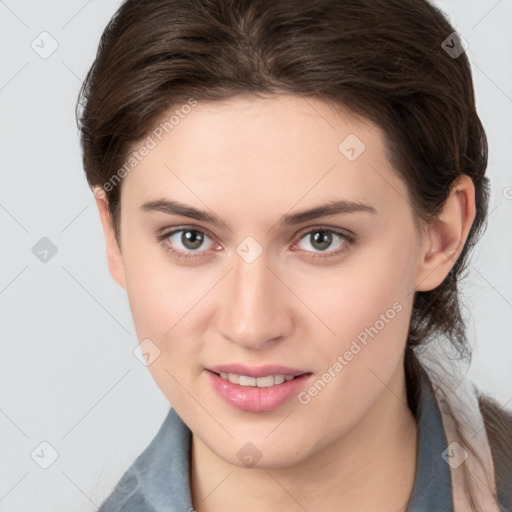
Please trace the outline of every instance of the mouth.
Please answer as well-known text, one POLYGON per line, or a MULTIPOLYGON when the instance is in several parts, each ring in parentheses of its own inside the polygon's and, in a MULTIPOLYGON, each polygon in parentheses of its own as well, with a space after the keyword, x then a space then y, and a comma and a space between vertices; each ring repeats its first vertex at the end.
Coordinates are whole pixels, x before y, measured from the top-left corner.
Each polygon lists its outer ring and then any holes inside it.
POLYGON ((251 412, 264 412, 276 409, 288 402, 295 396, 298 400, 298 395, 313 375, 311 372, 298 373, 294 375, 278 373, 263 374, 257 377, 240 373, 215 371, 206 369, 208 379, 213 389, 224 401, 235 409, 251 412))

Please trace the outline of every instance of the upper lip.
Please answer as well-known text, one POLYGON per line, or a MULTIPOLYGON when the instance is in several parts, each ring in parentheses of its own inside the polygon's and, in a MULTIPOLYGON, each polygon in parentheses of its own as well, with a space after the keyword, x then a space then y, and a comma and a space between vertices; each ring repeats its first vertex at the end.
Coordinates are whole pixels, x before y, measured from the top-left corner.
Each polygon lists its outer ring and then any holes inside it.
POLYGON ((206 369, 215 373, 231 373, 253 377, 257 378, 270 375, 299 376, 306 373, 311 373, 304 370, 292 368, 280 365, 272 364, 255 367, 245 366, 247 365, 232 363, 234 364, 226 364, 208 367, 206 369))

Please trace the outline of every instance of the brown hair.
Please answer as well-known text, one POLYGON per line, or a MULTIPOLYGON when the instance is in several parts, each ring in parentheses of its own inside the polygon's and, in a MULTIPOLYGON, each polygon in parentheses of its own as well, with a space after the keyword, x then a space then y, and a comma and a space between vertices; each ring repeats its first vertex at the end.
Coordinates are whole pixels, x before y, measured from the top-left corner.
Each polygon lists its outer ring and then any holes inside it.
MULTIPOLYGON (((102 34, 96 58, 85 79, 77 107, 85 171, 90 187, 103 186, 122 167, 135 144, 145 138, 165 113, 186 103, 188 99, 214 101, 242 94, 292 94, 318 98, 340 105, 377 124, 383 131, 390 162, 409 190, 409 202, 417 218, 428 224, 441 212, 453 181, 462 173, 469 175, 475 184, 477 214, 461 254, 443 283, 434 290, 415 294, 405 361, 409 401, 414 402, 419 373, 414 348, 442 335, 456 347, 461 358, 471 359, 460 309, 457 284, 466 267, 468 254, 483 231, 488 206, 489 184, 485 172, 487 165, 487 139, 476 109, 471 70, 465 52, 458 55, 448 51, 459 43, 452 35, 454 30, 442 12, 425 0, 171 0, 125 0, 102 34)), ((121 185, 105 188, 118 243, 119 235, 121 185)), ((506 414, 488 400, 482 412, 491 423, 505 422, 506 414)), ((505 447, 504 431, 491 427, 488 434, 505 447)), ((512 460, 511 446, 506 456, 512 460)))

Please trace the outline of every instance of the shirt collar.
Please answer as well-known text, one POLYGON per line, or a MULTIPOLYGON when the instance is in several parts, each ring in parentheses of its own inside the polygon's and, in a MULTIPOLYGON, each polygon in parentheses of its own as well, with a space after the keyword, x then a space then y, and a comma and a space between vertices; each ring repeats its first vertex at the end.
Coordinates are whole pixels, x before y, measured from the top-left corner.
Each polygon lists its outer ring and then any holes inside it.
POLYGON ((435 397, 431 382, 425 370, 420 367, 420 384, 418 388, 418 395, 416 413, 416 418, 418 426, 418 435, 417 442, 418 452, 415 483, 411 497, 408 504, 406 512, 429 512, 433 510, 443 510, 443 512, 453 512, 452 485, 450 468, 442 457, 442 453, 447 449, 447 443, 440 411, 435 397))

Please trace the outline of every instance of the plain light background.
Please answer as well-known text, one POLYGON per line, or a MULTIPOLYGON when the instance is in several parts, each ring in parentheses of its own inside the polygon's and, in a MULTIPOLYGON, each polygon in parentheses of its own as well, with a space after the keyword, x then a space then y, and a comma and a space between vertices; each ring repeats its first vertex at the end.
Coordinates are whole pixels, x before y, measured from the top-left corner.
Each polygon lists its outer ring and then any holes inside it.
MULTIPOLYGON (((103 235, 96 207, 83 173, 74 110, 79 87, 94 58, 101 33, 120 3, 116 0, 0 0, 0 231, 1 235, 0 288, 0 512, 95 511, 125 471, 155 435, 170 407, 168 402, 133 352, 137 342, 126 295, 108 273, 103 235), (44 237, 48 238, 56 251, 44 264, 34 253, 44 237), (51 462, 54 455, 58 458, 45 470, 41 466, 51 462)), ((472 66, 479 112, 489 138, 489 168, 492 190, 489 226, 471 261, 470 272, 462 288, 467 308, 469 339, 474 346, 473 381, 512 409, 512 277, 509 266, 512 259, 512 31, 512 1, 447 1, 437 2, 469 45, 467 52, 472 66)))

